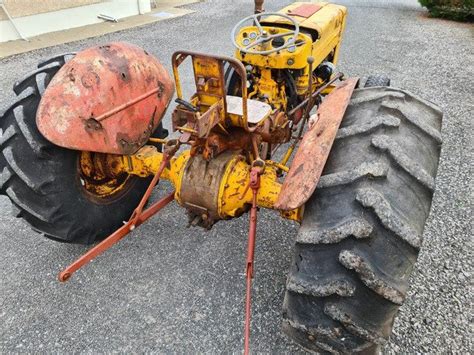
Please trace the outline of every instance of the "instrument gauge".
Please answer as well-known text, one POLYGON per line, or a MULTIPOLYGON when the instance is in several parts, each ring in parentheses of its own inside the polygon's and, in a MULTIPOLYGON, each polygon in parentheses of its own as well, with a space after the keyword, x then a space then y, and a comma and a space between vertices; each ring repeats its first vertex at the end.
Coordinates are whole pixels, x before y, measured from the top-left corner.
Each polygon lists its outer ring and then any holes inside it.
POLYGON ((249 36, 251 39, 255 39, 257 37, 257 33, 255 32, 251 32, 249 35, 249 36))
POLYGON ((246 38, 244 39, 243 39, 242 43, 244 46, 248 46, 250 43, 250 39, 246 38))
POLYGON ((293 45, 287 48, 288 52, 293 53, 296 51, 296 47, 297 46, 293 45))

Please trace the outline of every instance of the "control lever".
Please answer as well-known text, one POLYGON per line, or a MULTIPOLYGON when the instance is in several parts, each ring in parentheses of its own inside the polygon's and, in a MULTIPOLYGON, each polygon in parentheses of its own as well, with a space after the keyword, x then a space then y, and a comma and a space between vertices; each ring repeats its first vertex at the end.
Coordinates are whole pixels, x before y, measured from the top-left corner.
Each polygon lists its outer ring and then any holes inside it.
POLYGON ((183 106, 189 110, 194 112, 198 112, 199 110, 198 108, 189 102, 185 100, 178 98, 177 99, 176 97, 175 102, 183 106))

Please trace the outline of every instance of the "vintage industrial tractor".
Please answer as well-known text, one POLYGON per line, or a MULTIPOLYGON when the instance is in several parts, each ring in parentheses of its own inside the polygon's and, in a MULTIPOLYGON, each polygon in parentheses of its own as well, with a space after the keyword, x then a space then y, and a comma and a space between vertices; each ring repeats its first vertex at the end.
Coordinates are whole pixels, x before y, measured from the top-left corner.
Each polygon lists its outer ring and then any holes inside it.
POLYGON ((231 34, 236 56, 226 57, 178 50, 172 57, 174 83, 159 61, 148 52, 128 43, 110 43, 50 59, 40 64, 38 69, 13 85, 18 98, 0 118, 0 192, 10 198, 15 213, 48 238, 68 243, 99 243, 58 275, 65 282, 78 269, 138 227, 173 199, 185 209, 191 226, 210 228, 220 221, 249 214, 248 254, 246 260, 247 285, 245 335, 245 352, 249 351, 251 285, 255 270, 253 261, 258 207, 273 209, 283 217, 301 224, 294 248, 283 307, 283 331, 307 350, 343 353, 370 351, 387 341, 398 309, 407 296, 408 282, 422 242, 423 229, 430 210, 441 144, 441 111, 433 104, 406 91, 390 87, 386 77, 370 77, 363 88, 358 78, 347 78, 336 69, 346 18, 346 7, 328 3, 294 3, 275 13, 264 13, 258 0, 256 13, 239 22, 231 34), (183 97, 179 68, 186 63, 194 69, 195 94, 190 97, 183 97), (147 202, 159 179, 169 180, 174 187, 166 196, 147 207, 147 202), (176 90, 177 99, 171 119, 175 137, 169 139, 160 122, 176 90))

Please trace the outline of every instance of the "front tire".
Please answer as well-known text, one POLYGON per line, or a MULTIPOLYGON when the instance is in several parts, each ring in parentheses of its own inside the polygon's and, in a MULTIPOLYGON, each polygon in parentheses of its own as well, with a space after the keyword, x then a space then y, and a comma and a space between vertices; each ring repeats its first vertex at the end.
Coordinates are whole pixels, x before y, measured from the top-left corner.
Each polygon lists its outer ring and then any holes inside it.
MULTIPOLYGON (((14 91, 18 96, 16 100, 0 117, 0 193, 9 197, 12 203, 15 216, 23 218, 37 231, 49 238, 64 242, 88 244, 105 237, 121 226, 128 219, 146 190, 149 180, 131 176, 124 176, 118 181, 116 191, 108 195, 97 198, 91 195, 84 187, 84 180, 80 173, 79 164, 81 152, 58 147, 45 139, 38 130, 36 124, 36 112, 44 91, 53 77, 67 60, 73 57, 73 53, 53 58, 39 65, 40 68, 15 84, 14 91)), ((161 124, 153 136, 163 136, 161 124)))
POLYGON ((308 350, 336 353, 353 353, 370 350, 386 342, 389 338, 395 317, 407 294, 408 281, 421 246, 424 226, 430 210, 441 145, 441 127, 442 113, 436 106, 407 92, 389 87, 379 87, 355 90, 343 120, 316 191, 307 203, 301 228, 297 236, 294 257, 289 273, 283 309, 283 331, 308 350))

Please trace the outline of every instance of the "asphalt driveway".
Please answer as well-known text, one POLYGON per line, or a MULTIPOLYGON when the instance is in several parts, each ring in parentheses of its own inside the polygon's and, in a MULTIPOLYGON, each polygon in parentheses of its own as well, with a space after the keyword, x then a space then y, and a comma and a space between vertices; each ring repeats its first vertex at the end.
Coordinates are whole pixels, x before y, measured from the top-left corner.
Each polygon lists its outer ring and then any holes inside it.
MULTIPOLYGON (((229 353, 241 351, 243 343, 244 266, 246 246, 247 217, 218 224, 208 233, 200 229, 186 229, 186 216, 178 206, 172 205, 115 247, 79 272, 66 285, 56 282, 56 273, 87 249, 82 246, 66 245, 47 240, 34 232, 22 221, 10 216, 10 202, 3 195, 0 199, 0 249, 1 253, 0 314, 0 352, 91 352, 229 353)), ((474 52, 473 29, 471 25, 426 18, 415 0, 375 1, 342 0, 349 8, 349 19, 340 59, 340 69, 349 76, 387 73, 392 79, 392 84, 411 91, 439 104, 445 111, 443 130, 444 142, 431 215, 424 233, 425 241, 412 281, 409 297, 396 320, 392 337, 384 351, 402 353, 468 353, 473 347, 470 334, 473 292, 471 284, 473 256, 472 239, 472 220, 473 102, 474 52)), ((169 68, 171 55, 177 48, 231 55, 230 30, 237 21, 252 12, 252 0, 211 0, 191 6, 197 13, 183 17, 87 40, 36 51, 0 60, 0 108, 6 108, 13 98, 12 86, 15 80, 34 68, 37 62, 53 55, 111 41, 127 41, 143 47, 156 56, 169 68)), ((282 219, 270 211, 262 211, 259 224, 257 245, 252 347, 258 352, 277 353, 301 351, 280 333, 281 306, 286 275, 298 226, 282 219)), ((266 10, 276 10, 290 1, 284 0, 267 1, 266 10)), ((163 184, 156 193, 161 194, 170 186, 163 184)), ((191 81, 186 79, 185 84, 189 94, 191 81)), ((165 127, 170 125, 169 113, 165 119, 165 127)))

